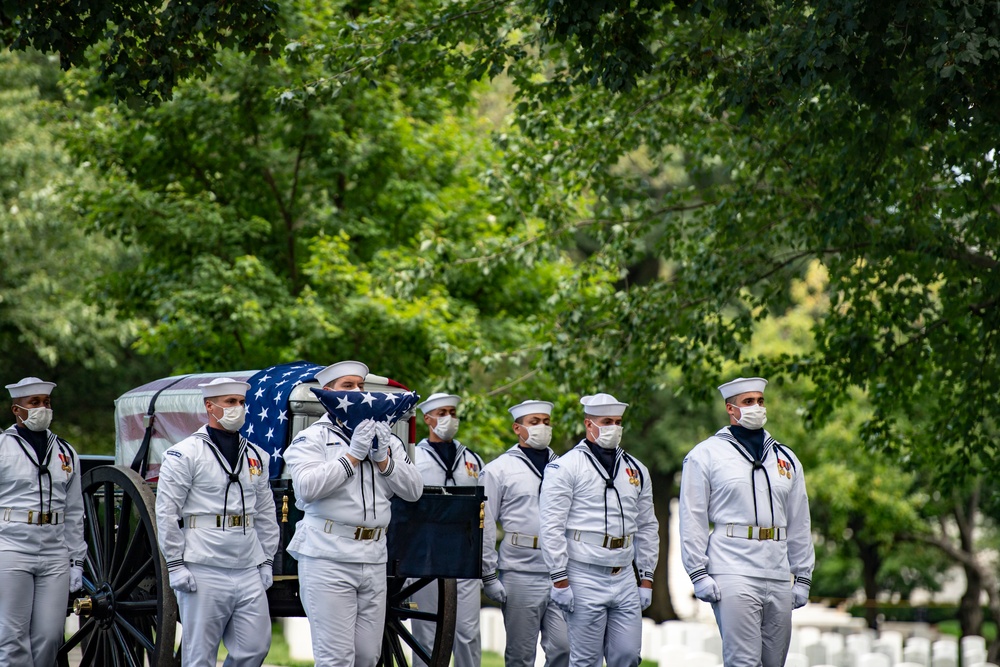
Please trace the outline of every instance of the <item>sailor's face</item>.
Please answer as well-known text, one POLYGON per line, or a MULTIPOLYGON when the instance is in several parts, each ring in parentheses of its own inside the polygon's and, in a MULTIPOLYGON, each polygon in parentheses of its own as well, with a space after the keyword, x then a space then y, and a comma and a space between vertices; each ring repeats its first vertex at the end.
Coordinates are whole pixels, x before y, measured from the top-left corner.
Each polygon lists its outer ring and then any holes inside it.
POLYGON ((726 405, 728 414, 734 419, 738 421, 741 417, 741 408, 750 407, 757 405, 764 407, 764 396, 762 392, 747 392, 738 395, 729 401, 726 405))
POLYGON ((364 391, 364 378, 356 375, 347 375, 338 378, 323 388, 338 391, 364 391))

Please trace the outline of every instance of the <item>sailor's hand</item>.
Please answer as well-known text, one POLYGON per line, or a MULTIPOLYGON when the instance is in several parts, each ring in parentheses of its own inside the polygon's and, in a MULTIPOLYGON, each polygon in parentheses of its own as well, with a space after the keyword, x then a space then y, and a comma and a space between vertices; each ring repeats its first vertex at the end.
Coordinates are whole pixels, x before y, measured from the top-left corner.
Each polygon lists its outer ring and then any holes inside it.
POLYGON ((375 463, 380 463, 388 458, 392 437, 393 437, 391 428, 387 422, 375 422, 376 436, 373 440, 370 451, 370 457, 375 463))
POLYGON ((559 587, 554 584, 550 590, 550 598, 554 604, 567 613, 572 613, 574 609, 574 596, 572 588, 567 583, 566 587, 559 587))
POLYGON ((361 461, 367 457, 372 445, 372 442, 376 434, 376 426, 373 420, 368 419, 363 421, 355 428, 351 438, 348 453, 356 460, 361 461))
POLYGON ((803 582, 798 581, 792 586, 793 602, 793 609, 797 609, 806 605, 809 599, 810 586, 803 582))
POLYGON ((705 576, 694 583, 694 594, 700 600, 711 603, 718 602, 721 598, 721 591, 715 580, 710 576, 705 576))
POLYGON ((197 589, 196 581, 192 574, 185 565, 180 565, 169 571, 169 584, 172 589, 179 592, 194 593, 197 589))

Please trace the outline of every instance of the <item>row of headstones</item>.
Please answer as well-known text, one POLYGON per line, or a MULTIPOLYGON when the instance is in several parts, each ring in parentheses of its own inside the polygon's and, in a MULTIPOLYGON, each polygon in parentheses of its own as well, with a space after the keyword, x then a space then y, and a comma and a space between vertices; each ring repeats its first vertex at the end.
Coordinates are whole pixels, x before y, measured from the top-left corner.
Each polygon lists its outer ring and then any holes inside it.
MULTIPOLYGON (((794 628, 786 667, 953 667, 994 666, 986 662, 986 640, 982 637, 970 636, 957 640, 953 638, 935 639, 924 636, 904 637, 902 632, 884 631, 877 636, 870 630, 852 630, 848 635, 837 632, 823 632, 815 627, 794 628)), ((715 624, 683 621, 668 621, 660 624, 644 617, 642 631, 642 659, 660 663, 693 667, 715 667, 722 664, 722 639, 715 624)), ((498 609, 483 609, 482 624, 483 649, 502 653, 506 638, 503 627, 503 618, 498 609)), ((545 664, 540 649, 536 654, 536 664, 545 664)))
POLYGON ((833 665, 837 667, 894 667, 901 664, 913 664, 925 667, 957 667, 961 655, 961 664, 967 666, 986 662, 987 655, 985 638, 977 636, 966 636, 959 641, 953 638, 934 639, 924 636, 914 636, 904 637, 903 633, 895 631, 884 631, 876 637, 875 632, 867 630, 844 635, 833 632, 821 632, 814 628, 800 628, 794 633, 790 656, 790 667, 815 667, 819 665, 833 665))
MULTIPOLYGON (((786 667, 959 667, 998 667, 986 661, 986 640, 981 636, 967 636, 960 639, 948 638, 935 640, 924 636, 904 636, 902 632, 884 631, 877 636, 871 630, 851 631, 849 635, 836 632, 821 632, 817 627, 794 628, 786 667)), ((715 624, 683 621, 656 622, 643 618, 641 654, 644 660, 655 661, 662 665, 679 664, 689 667, 717 667, 722 665, 722 641, 715 624)), ((482 649, 503 654, 506 638, 502 615, 499 609, 483 608, 481 616, 482 649)), ((544 656, 539 648, 536 654, 536 665, 545 664, 544 656)))

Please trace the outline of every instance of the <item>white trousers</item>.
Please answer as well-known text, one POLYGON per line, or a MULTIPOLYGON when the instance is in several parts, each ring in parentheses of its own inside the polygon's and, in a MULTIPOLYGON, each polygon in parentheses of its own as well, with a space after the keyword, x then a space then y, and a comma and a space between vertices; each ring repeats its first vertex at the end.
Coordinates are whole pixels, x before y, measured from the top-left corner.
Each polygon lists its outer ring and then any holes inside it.
POLYGON ((545 667, 566 667, 569 663, 569 642, 567 625, 562 612, 550 599, 551 580, 549 574, 501 570, 499 574, 508 597, 503 607, 503 613, 506 635, 504 661, 505 667, 533 667, 535 663, 536 646, 541 633, 541 644, 546 660, 545 667))
MULTIPOLYGON (((455 635, 453 645, 454 667, 481 667, 481 644, 480 625, 481 593, 482 583, 480 579, 459 579, 457 583, 457 602, 455 635)), ((417 604, 417 609, 424 611, 437 611, 437 583, 431 582, 412 596, 411 600, 417 604)), ((412 621, 413 636, 428 649, 432 649, 436 630, 436 624, 428 621, 412 621)), ((414 667, 423 667, 425 663, 414 657, 414 667)))
POLYGON ((55 664, 57 651, 64 641, 63 633, 67 614, 69 590, 69 557, 42 557, 37 555, 5 551, 0 553, 0 665, 24 667, 51 667, 55 664))
POLYGON ((353 667, 373 667, 380 656, 386 612, 386 564, 344 563, 324 558, 298 556, 300 594, 310 625, 314 658, 316 667, 353 667))
POLYGON ((227 568, 198 564, 186 564, 198 585, 195 593, 176 592, 182 629, 182 664, 186 667, 216 667, 220 640, 229 652, 223 667, 261 667, 268 653, 271 641, 271 627, 266 594, 257 568, 227 568))
POLYGON ((789 581, 774 580, 736 575, 712 575, 721 590, 721 600, 712 605, 723 641, 723 659, 725 667, 783 667, 789 647, 791 634, 791 614, 793 598, 789 581))
POLYGON ((641 608, 636 580, 632 568, 627 566, 611 575, 612 568, 570 560, 567 567, 569 582, 574 594, 574 612, 565 615, 568 626, 570 646, 570 666, 575 667, 601 667, 605 659, 608 667, 636 667, 640 661, 641 637, 641 608))

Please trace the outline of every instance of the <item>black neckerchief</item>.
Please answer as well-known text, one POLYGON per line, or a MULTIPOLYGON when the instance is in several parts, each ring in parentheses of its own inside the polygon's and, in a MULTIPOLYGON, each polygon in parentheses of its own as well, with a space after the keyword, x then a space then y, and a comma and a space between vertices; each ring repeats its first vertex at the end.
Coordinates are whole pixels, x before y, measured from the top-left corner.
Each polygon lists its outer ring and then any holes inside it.
POLYGON ((15 428, 18 434, 33 447, 37 459, 40 463, 45 457, 46 452, 48 448, 48 437, 46 431, 33 431, 23 426, 23 424, 16 424, 15 428))
POLYGON ((771 526, 774 526, 774 508, 773 493, 769 475, 762 461, 767 455, 769 446, 777 448, 777 443, 771 439, 764 441, 764 430, 759 428, 760 438, 762 443, 759 455, 751 451, 751 447, 739 440, 736 433, 736 428, 753 433, 749 429, 736 425, 732 425, 717 435, 723 440, 729 442, 751 466, 750 471, 751 490, 754 507, 754 524, 760 526, 757 502, 756 485, 757 471, 763 472, 767 484, 771 518, 771 526))
POLYGON ((614 492, 619 508, 621 519, 621 533, 624 537, 625 525, 625 516, 620 494, 614 482, 618 471, 617 463, 618 455, 618 447, 610 449, 605 449, 593 442, 585 439, 588 448, 593 455, 595 459, 588 459, 595 470, 602 478, 605 483, 604 502, 604 526, 606 534, 610 534, 608 528, 608 507, 607 496, 609 490, 614 492), (604 478, 597 462, 606 470, 608 476, 604 478), (611 463, 609 468, 607 462, 610 458, 611 463))
POLYGON ((752 430, 737 424, 730 426, 730 431, 739 443, 743 445, 755 460, 762 460, 764 448, 764 429, 752 430))
POLYGON ((212 441, 217 447, 228 463, 231 469, 235 470, 237 466, 237 462, 240 451, 240 437, 238 432, 230 432, 212 427, 208 427, 208 433, 212 441))
POLYGON ((616 448, 606 449, 587 439, 585 441, 589 449, 603 466, 609 477, 613 477, 615 472, 616 448))
POLYGON ((519 449, 528 459, 541 477, 544 478, 544 471, 549 461, 550 454, 548 449, 536 449, 529 447, 520 446, 519 449))
POLYGON ((428 443, 442 461, 446 471, 452 471, 457 453, 457 446, 453 440, 447 441, 441 441, 435 442, 428 439, 428 443))
MULTIPOLYGON (((220 467, 227 478, 227 483, 225 488, 222 512, 221 516, 228 517, 228 496, 230 488, 233 484, 237 485, 240 497, 242 518, 241 522, 243 534, 246 535, 246 509, 243 485, 240 476, 243 466, 244 458, 249 458, 250 443, 236 434, 238 446, 236 465, 230 464, 226 467, 227 460, 212 436, 211 432, 216 429, 206 426, 208 434, 196 433, 195 437, 203 441, 215 457, 220 467), (239 457, 245 451, 247 455, 246 457, 239 457), (246 442, 246 448, 242 447, 246 442)), ((228 519, 224 519, 223 531, 225 531, 228 519)))

